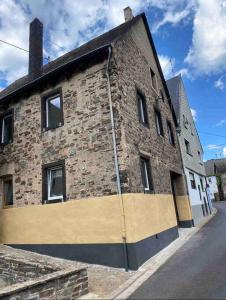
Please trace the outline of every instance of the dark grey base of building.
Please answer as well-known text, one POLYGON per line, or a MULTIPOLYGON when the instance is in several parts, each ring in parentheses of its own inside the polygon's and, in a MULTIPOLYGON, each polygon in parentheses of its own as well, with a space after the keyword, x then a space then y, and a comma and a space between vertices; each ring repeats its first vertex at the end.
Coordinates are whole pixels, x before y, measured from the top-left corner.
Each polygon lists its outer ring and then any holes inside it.
POLYGON ((190 228, 194 226, 194 223, 193 219, 191 220, 179 221, 178 223, 179 227, 184 228, 190 228))
POLYGON ((174 227, 135 243, 128 243, 125 245, 121 243, 117 244, 41 244, 21 244, 7 245, 20 249, 36 252, 42 254, 72 260, 77 260, 83 262, 103 265, 120 268, 126 268, 126 264, 130 270, 137 270, 145 261, 172 242, 178 237, 178 227, 174 227))

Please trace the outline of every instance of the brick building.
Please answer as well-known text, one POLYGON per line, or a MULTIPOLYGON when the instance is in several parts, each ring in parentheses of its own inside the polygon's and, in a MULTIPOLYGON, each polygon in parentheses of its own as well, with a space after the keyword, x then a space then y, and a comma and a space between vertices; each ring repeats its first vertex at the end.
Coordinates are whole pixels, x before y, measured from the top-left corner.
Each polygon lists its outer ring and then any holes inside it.
POLYGON ((0 194, 2 208, 0 212, 0 242, 21 248, 57 256, 126 268, 137 269, 144 261, 175 239, 178 235, 177 226, 191 219, 191 211, 186 189, 176 131, 176 119, 145 15, 132 16, 132 12, 128 7, 125 11, 125 23, 49 63, 42 67, 42 24, 36 19, 30 24, 30 46, 28 75, 16 81, 0 93, 1 130, 0 171, 0 194))

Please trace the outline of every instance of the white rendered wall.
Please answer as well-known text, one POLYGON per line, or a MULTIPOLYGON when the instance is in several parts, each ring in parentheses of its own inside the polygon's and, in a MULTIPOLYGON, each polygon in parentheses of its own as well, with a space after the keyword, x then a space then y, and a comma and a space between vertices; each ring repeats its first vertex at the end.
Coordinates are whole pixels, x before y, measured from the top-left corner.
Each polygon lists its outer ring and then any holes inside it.
POLYGON ((204 204, 204 197, 207 199, 206 193, 205 188, 206 190, 206 186, 205 177, 198 174, 194 172, 189 170, 190 169, 185 168, 185 172, 186 176, 188 189, 191 205, 192 206, 196 205, 200 205, 204 204), (190 172, 194 174, 196 186, 196 189, 192 189, 190 181, 190 177, 189 174, 190 172), (204 189, 204 191, 202 191, 200 180, 200 178, 202 178, 204 189), (201 195, 202 201, 200 198, 198 187, 199 184, 200 186, 201 191, 201 195))
POLYGON ((211 199, 214 199, 214 194, 219 192, 218 189, 217 182, 217 178, 214 176, 208 176, 207 179, 209 186, 210 195, 211 199))

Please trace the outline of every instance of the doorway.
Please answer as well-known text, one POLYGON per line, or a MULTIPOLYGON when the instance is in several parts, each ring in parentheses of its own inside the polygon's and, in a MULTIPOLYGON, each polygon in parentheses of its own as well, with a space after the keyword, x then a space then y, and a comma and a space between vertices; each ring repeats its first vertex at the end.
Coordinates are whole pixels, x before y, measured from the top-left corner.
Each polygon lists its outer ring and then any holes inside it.
POLYGON ((176 186, 177 182, 176 182, 179 175, 173 172, 170 172, 171 188, 173 196, 174 204, 175 211, 177 222, 178 227, 179 225, 179 216, 177 204, 176 199, 176 186))

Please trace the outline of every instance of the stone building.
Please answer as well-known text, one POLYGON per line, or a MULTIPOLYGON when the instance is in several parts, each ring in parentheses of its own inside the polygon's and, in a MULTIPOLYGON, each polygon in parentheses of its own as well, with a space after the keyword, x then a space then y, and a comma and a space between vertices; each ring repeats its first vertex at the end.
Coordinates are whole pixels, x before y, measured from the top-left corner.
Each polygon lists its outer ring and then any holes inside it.
POLYGON ((1 126, 0 175, 1 182, 0 241, 8 245, 61 257, 133 269, 137 269, 144 261, 175 239, 178 235, 178 225, 191 221, 191 211, 183 174, 181 159, 176 132, 176 119, 148 25, 145 13, 134 17, 128 7, 125 11, 125 22, 117 27, 51 62, 42 67, 42 24, 36 19, 30 24, 30 46, 28 75, 16 81, 0 93, 1 126))
POLYGON ((209 204, 206 191, 206 175, 203 160, 203 150, 191 111, 182 79, 181 75, 179 75, 166 81, 171 97, 171 98, 178 122, 178 137, 183 161, 184 171, 186 178, 192 213, 192 222, 187 224, 187 226, 192 226, 192 223, 197 224, 203 219, 203 217, 209 214, 210 210, 209 204))
POLYGON ((217 195, 216 194, 216 199, 222 200, 226 200, 226 158, 223 158, 219 159, 211 159, 205 162, 205 167, 206 173, 208 177, 215 177, 215 175, 218 179, 217 183, 218 187, 219 196, 217 195))

